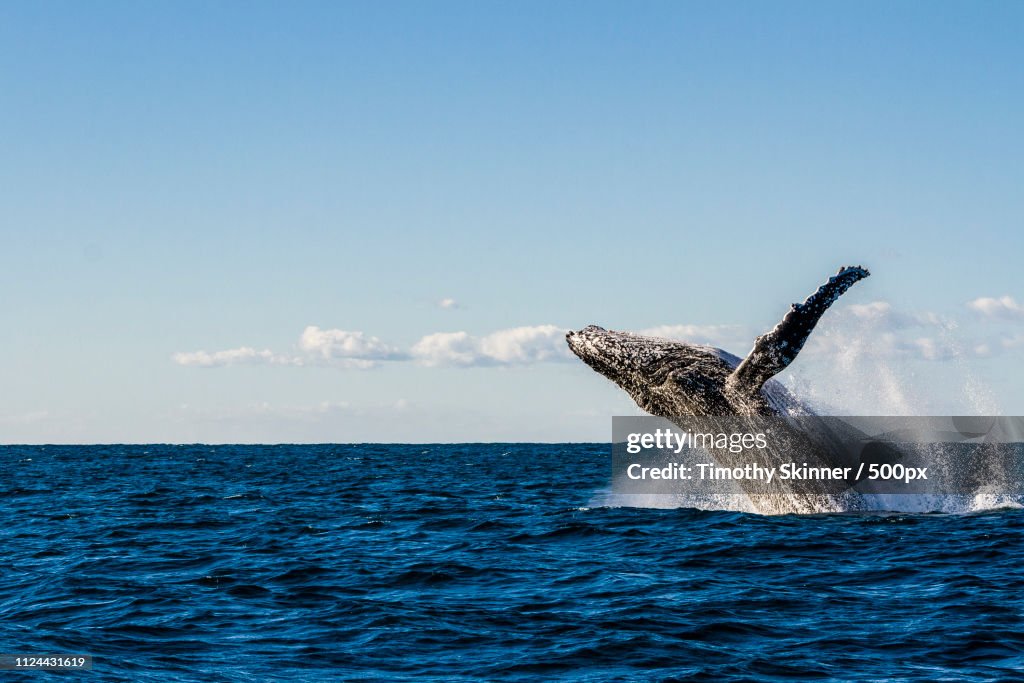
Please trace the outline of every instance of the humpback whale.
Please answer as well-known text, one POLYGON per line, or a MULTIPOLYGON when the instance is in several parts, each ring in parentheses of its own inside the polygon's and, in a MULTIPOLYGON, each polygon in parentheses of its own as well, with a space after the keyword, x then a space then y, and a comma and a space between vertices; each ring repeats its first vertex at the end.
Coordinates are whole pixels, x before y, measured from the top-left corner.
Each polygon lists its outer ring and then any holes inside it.
MULTIPOLYGON (((679 424, 694 425, 693 418, 707 420, 740 416, 756 418, 811 416, 814 412, 772 378, 791 364, 826 310, 853 285, 871 274, 861 266, 845 266, 802 302, 793 306, 772 330, 756 338, 750 352, 742 359, 718 348, 615 331, 592 325, 565 335, 570 349, 580 359, 628 393, 643 411, 679 424)), ((801 461, 817 467, 845 464, 857 456, 844 447, 839 433, 811 440, 798 425, 789 430, 789 439, 769 456, 778 462, 791 460, 795 451, 801 461)), ((805 511, 822 509, 821 495, 842 495, 855 482, 841 482, 834 490, 824 491, 818 486, 791 485, 785 502, 776 500, 773 507, 805 511)), ((757 481, 741 484, 746 494, 778 498, 777 489, 770 490, 757 481)), ((737 456, 726 451, 711 453, 723 465, 738 463, 737 456)))
POLYGON ((854 284, 871 273, 860 265, 842 268, 801 304, 793 304, 790 310, 771 331, 756 338, 753 348, 742 361, 726 351, 717 348, 609 330, 593 325, 566 334, 568 344, 573 353, 595 370, 625 390, 641 408, 652 415, 669 418, 677 416, 790 415, 799 404, 782 385, 771 379, 794 360, 825 311, 854 284))

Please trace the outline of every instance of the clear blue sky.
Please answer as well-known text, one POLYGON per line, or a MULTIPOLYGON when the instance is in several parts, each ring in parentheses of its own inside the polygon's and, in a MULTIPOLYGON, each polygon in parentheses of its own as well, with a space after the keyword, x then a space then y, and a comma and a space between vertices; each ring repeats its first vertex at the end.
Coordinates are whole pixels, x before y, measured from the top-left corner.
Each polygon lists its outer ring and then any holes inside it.
POLYGON ((0 285, 4 294, 0 315, 0 442, 607 439, 611 416, 633 410, 619 390, 555 349, 552 330, 587 325, 642 330, 664 325, 737 326, 706 329, 710 341, 753 338, 842 263, 865 263, 875 274, 845 297, 840 307, 886 303, 843 322, 841 311, 791 374, 850 411, 868 395, 848 396, 850 377, 871 385, 888 371, 917 402, 906 410, 978 408, 957 400, 978 390, 1003 413, 1024 412, 1024 286, 1020 266, 1024 231, 1024 6, 1020 3, 681 3, 8 2, 0 4, 0 285), (829 348, 863 348, 865 335, 886 335, 885 352, 831 357, 829 348))

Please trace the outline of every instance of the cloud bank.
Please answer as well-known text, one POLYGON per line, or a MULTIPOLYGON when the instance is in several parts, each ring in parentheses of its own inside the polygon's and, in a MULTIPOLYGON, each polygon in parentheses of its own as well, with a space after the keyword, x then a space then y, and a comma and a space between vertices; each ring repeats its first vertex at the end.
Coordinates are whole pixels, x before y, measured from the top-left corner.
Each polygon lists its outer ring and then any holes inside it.
POLYGON ((172 355, 172 360, 179 365, 203 367, 219 367, 240 364, 296 364, 295 359, 277 355, 266 349, 258 351, 250 347, 238 347, 240 348, 217 351, 212 353, 201 350, 192 352, 179 352, 172 355))
POLYGON ((474 336, 464 331, 435 333, 422 337, 407 352, 362 332, 307 326, 299 337, 297 354, 278 354, 268 350, 258 351, 249 347, 210 352, 205 350, 172 354, 172 360, 179 365, 209 368, 233 365, 324 365, 344 368, 369 369, 386 362, 412 362, 431 367, 469 367, 526 365, 570 360, 572 356, 565 342, 566 329, 551 324, 504 329, 482 336, 474 336))
POLYGON ((305 355, 306 360, 327 364, 338 364, 350 367, 372 367, 381 361, 406 360, 408 356, 395 347, 386 344, 376 337, 367 335, 360 331, 348 331, 337 329, 324 330, 316 326, 307 326, 300 337, 299 348, 305 355))
POLYGON ((980 297, 967 303, 967 308, 984 317, 1003 320, 1024 321, 1024 306, 1020 305, 1010 296, 1006 295, 998 298, 990 297, 980 297))
MULTIPOLYGON (((364 332, 306 326, 300 335, 294 352, 280 353, 248 346, 210 352, 203 350, 174 353, 171 358, 177 365, 208 368, 242 365, 324 366, 366 370, 387 363, 413 363, 428 367, 506 367, 570 361, 574 359, 565 342, 566 328, 551 324, 507 328, 479 336, 463 331, 427 333, 405 350, 364 332)), ((955 319, 928 312, 908 312, 896 310, 891 303, 882 300, 845 306, 829 314, 808 341, 803 355, 838 357, 852 349, 872 356, 913 358, 931 361, 989 357, 1024 346, 1024 333, 998 333, 998 328, 984 330, 983 320, 1024 322, 1024 307, 1010 296, 977 298, 965 304, 976 320, 960 329, 955 319)), ((756 336, 767 331, 739 325, 709 325, 675 324, 641 329, 639 334, 714 346, 742 355, 750 348, 756 336)), ((438 304, 443 308, 457 307, 455 300, 445 299, 438 304)))
POLYGON ((553 325, 538 325, 512 328, 498 331, 482 337, 474 337, 465 332, 439 333, 428 335, 420 339, 411 349, 412 356, 423 364, 429 366, 467 366, 524 365, 544 362, 569 360, 573 357, 565 341, 566 329, 553 325))

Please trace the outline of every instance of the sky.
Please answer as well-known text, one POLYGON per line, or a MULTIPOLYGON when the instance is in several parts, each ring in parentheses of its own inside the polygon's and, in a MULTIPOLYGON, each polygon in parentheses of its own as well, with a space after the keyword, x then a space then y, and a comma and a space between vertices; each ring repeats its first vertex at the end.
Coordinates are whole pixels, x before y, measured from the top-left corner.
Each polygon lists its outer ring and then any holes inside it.
POLYGON ((738 355, 841 265, 862 264, 873 271, 831 310, 782 381, 832 411, 865 414, 1021 413, 1024 409, 1024 284, 1019 263, 1024 243, 1024 4, 988 2, 699 2, 310 2, 0 2, 0 269, 0 443, 188 442, 605 441, 613 416, 639 413, 626 395, 567 353, 563 332, 592 324, 716 344, 738 355))

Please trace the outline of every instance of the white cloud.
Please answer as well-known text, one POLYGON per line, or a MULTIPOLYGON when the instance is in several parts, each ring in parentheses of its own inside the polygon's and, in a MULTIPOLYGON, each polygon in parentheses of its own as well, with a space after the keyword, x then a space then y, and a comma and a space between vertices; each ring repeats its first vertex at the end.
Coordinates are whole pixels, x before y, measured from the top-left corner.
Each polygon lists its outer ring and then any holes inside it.
POLYGON ((917 355, 925 360, 946 360, 954 358, 960 355, 965 355, 967 351, 958 348, 954 345, 948 342, 929 337, 920 337, 909 342, 903 346, 911 355, 917 355))
POLYGON ((302 351, 318 361, 330 363, 338 362, 349 367, 371 367, 378 361, 405 359, 407 356, 396 348, 386 344, 376 337, 369 336, 360 331, 348 331, 337 329, 323 330, 316 326, 307 326, 300 337, 299 346, 302 351))
MULTIPOLYGON (((948 358, 953 354, 946 343, 920 333, 934 330, 939 336, 949 328, 950 322, 933 313, 925 312, 908 313, 897 311, 888 301, 875 301, 864 304, 852 304, 832 312, 826 317, 811 336, 802 354, 819 355, 842 353, 843 349, 854 343, 867 347, 872 355, 908 355, 930 359, 948 358), (910 330, 917 330, 919 337, 906 338, 910 330)), ((709 345, 741 353, 750 349, 756 337, 771 328, 756 330, 740 325, 664 325, 641 330, 640 334, 709 345)))
POLYGON ((248 347, 209 352, 203 350, 191 352, 179 352, 172 355, 172 360, 179 365, 201 367, 219 367, 242 364, 253 365, 289 365, 326 364, 343 368, 366 369, 374 367, 382 360, 401 360, 408 357, 397 349, 361 332, 351 332, 335 329, 323 330, 315 326, 307 326, 298 340, 302 355, 277 354, 267 349, 259 350, 248 347))
POLYGON ((1009 334, 994 334, 987 337, 975 338, 971 343, 970 355, 980 358, 993 358, 1007 352, 1013 352, 1024 345, 1024 333, 1017 333, 1009 334))
POLYGON ((1008 336, 1000 339, 1000 345, 1005 349, 1012 349, 1024 345, 1024 335, 1020 334, 1008 336))
MULTIPOLYGON (((307 326, 299 337, 297 353, 287 355, 246 347, 213 352, 199 351, 173 354, 173 361, 183 366, 216 367, 239 364, 324 365, 338 368, 365 369, 376 367, 383 362, 415 362, 431 367, 517 366, 575 360, 565 341, 565 328, 548 324, 504 329, 484 335, 473 335, 465 331, 439 332, 424 336, 404 350, 363 332, 307 326)), ((853 304, 829 316, 811 337, 802 355, 822 357, 837 357, 852 350, 874 357, 904 357, 938 360, 972 356, 979 357, 990 356, 1024 343, 1024 336, 988 339, 958 340, 952 336, 955 326, 951 321, 931 313, 906 313, 897 311, 888 301, 876 301, 864 304, 853 304)), ((639 334, 714 346, 744 355, 759 331, 740 325, 702 325, 676 324, 640 329, 639 334)))
POLYGON ((519 327, 499 331, 483 337, 481 341, 481 348, 485 356, 505 364, 520 364, 561 360, 567 360, 573 358, 565 339, 566 330, 553 325, 519 327))
POLYGON ((551 361, 568 360, 572 358, 565 340, 566 330, 554 325, 540 325, 512 328, 498 331, 482 337, 474 337, 465 332, 437 333, 422 337, 411 349, 412 356, 428 366, 452 365, 457 366, 520 365, 551 361))
POLYGON ((1019 304, 1010 296, 1006 295, 998 298, 988 297, 981 297, 968 302, 967 307, 978 314, 986 317, 1010 320, 1024 320, 1024 306, 1019 304))
POLYGON ((889 302, 879 300, 863 304, 852 304, 836 313, 838 318, 852 317, 860 323, 870 323, 880 328, 895 330, 919 327, 948 327, 948 322, 932 312, 914 312, 908 313, 895 310, 889 302))
POLYGON ((752 345, 756 334, 742 325, 708 325, 678 324, 676 325, 663 325, 639 330, 638 335, 657 337, 697 344, 703 344, 728 349, 740 344, 748 347, 752 345))
POLYGON ((978 344, 963 344, 951 334, 956 327, 953 321, 931 312, 906 312, 898 310, 886 301, 876 301, 863 304, 851 304, 826 317, 811 336, 802 354, 811 357, 840 359, 852 354, 875 358, 913 358, 936 361, 987 353, 987 349, 981 349, 978 344))
POLYGON ((315 326, 307 326, 298 340, 301 354, 292 356, 278 355, 269 350, 258 351, 250 347, 213 352, 200 351, 174 353, 172 359, 181 366, 216 367, 239 364, 329 365, 335 367, 365 369, 374 367, 383 361, 418 361, 427 366, 463 366, 523 365, 551 361, 568 360, 572 358, 565 341, 565 330, 555 325, 540 325, 505 329, 483 336, 473 336, 464 331, 435 333, 423 337, 407 352, 362 332, 320 328, 315 326))
POLYGON ((847 307, 847 310, 854 316, 861 319, 879 319, 890 315, 892 310, 891 304, 884 301, 875 301, 865 304, 853 304, 847 307))
MULTIPOLYGON (((835 351, 849 339, 859 338, 872 355, 913 357, 936 361, 973 357, 980 358, 992 357, 1024 343, 1024 335, 999 335, 986 338, 976 325, 959 328, 954 319, 926 312, 906 313, 897 311, 887 302, 879 301, 868 304, 850 306, 836 318, 838 324, 831 329, 832 337, 827 343, 835 351), (851 318, 857 323, 850 326, 851 318), (968 332, 957 334, 960 329, 968 332), (916 332, 920 336, 909 337, 916 332)), ((968 303, 967 307, 983 317, 995 320, 1024 320, 1024 308, 1011 297, 1005 296, 1000 298, 982 297, 968 303)), ((815 335, 815 339, 820 339, 825 335, 815 335)))
POLYGON ((250 347, 242 347, 238 348, 212 352, 207 352, 202 350, 193 352, 179 352, 172 355, 173 361, 179 365, 203 367, 218 367, 239 364, 301 364, 301 359, 279 356, 266 349, 258 351, 250 347))
POLYGON ((882 359, 901 358, 940 361, 984 355, 989 351, 981 345, 964 344, 947 336, 927 336, 909 337, 898 332, 866 329, 861 330, 831 329, 825 333, 813 335, 801 353, 803 358, 834 361, 853 356, 882 359))
POLYGON ((457 309, 461 307, 456 300, 452 298, 442 298, 437 304, 440 308, 445 309, 457 309))
POLYGON ((478 350, 478 341, 467 333, 463 331, 450 333, 436 333, 424 336, 411 349, 412 355, 428 365, 460 365, 467 366, 477 364, 480 357, 478 350))

